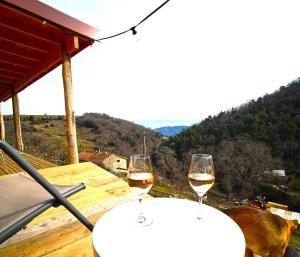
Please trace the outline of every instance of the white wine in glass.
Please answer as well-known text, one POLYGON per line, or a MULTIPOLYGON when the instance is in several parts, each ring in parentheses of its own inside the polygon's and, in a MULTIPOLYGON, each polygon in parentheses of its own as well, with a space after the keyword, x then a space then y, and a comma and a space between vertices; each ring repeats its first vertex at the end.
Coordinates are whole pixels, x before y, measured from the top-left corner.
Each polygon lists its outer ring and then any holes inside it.
POLYGON ((142 200, 145 194, 149 192, 154 182, 154 178, 152 168, 151 160, 149 155, 139 154, 130 156, 130 160, 127 175, 127 182, 134 192, 138 198, 139 201, 140 211, 137 217, 135 224, 139 226, 147 226, 151 224, 153 220, 149 217, 145 217, 142 210, 142 200))
POLYGON ((192 157, 188 175, 188 180, 190 185, 197 194, 199 198, 199 210, 197 215, 197 219, 199 219, 199 220, 203 218, 202 211, 202 199, 204 195, 213 185, 215 181, 215 175, 213 161, 212 156, 208 154, 193 154, 192 157))

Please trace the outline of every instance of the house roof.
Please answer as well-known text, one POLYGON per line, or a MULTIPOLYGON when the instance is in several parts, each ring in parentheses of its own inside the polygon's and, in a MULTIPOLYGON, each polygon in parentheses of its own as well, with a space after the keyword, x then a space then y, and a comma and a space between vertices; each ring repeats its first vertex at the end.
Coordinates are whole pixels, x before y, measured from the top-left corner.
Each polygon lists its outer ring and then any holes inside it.
POLYGON ((0 102, 9 99, 14 93, 18 93, 49 72, 58 66, 62 63, 61 50, 61 46, 65 45, 67 51, 70 56, 73 56, 92 44, 99 36, 99 30, 80 21, 43 3, 36 0, 4 0, 0 2, 0 102))
POLYGON ((113 154, 109 152, 80 152, 79 155, 79 159, 83 161, 89 161, 95 163, 101 163, 107 158, 113 154))
POLYGON ((98 164, 100 164, 109 157, 112 156, 121 159, 125 159, 126 161, 126 158, 122 156, 109 152, 80 152, 79 155, 79 159, 82 161, 89 161, 98 164))

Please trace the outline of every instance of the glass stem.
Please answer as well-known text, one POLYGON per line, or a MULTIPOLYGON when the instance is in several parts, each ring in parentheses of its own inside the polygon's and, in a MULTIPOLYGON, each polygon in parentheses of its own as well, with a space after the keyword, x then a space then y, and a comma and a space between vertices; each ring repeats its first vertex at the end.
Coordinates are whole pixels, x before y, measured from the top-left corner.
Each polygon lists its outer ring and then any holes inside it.
POLYGON ((200 220, 201 220, 203 215, 202 214, 202 196, 199 196, 199 206, 197 215, 197 219, 200 220))
POLYGON ((139 213, 137 217, 137 221, 138 223, 142 223, 145 222, 145 217, 143 213, 142 204, 142 198, 139 198, 139 213))

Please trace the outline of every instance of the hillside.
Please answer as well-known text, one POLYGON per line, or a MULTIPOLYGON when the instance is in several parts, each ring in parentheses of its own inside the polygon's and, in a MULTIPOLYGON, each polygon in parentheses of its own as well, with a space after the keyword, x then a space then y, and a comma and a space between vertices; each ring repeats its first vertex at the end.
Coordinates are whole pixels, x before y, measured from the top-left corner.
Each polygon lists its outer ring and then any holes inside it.
MULTIPOLYGON (((158 148, 161 142, 162 135, 144 127, 121 119, 114 118, 104 114, 91 113, 87 113, 82 116, 76 116, 78 145, 79 151, 93 151, 97 150, 113 152, 127 157, 135 153, 141 153, 143 149, 143 137, 145 133, 147 144, 147 152, 151 153, 154 149, 158 148)), ((21 118, 22 122, 23 142, 27 151, 41 155, 45 155, 49 158, 58 160, 61 163, 65 163, 67 159, 67 150, 65 128, 65 122, 63 116, 43 115, 23 115, 21 118)), ((11 116, 5 116, 5 121, 7 140, 10 144, 13 144, 13 124, 11 116)))
POLYGON ((196 124, 173 137, 170 141, 170 145, 176 152, 180 156, 184 153, 192 149, 196 150, 202 147, 216 147, 220 146, 221 142, 228 140, 246 140, 263 143, 269 147, 273 157, 281 159, 284 164, 284 169, 289 173, 299 173, 300 161, 300 81, 296 80, 287 86, 281 88, 274 93, 249 102, 227 112, 222 112, 214 117, 209 117, 199 124, 196 124))
POLYGON ((168 136, 173 136, 179 133, 184 129, 188 128, 188 126, 164 126, 166 127, 162 127, 154 129, 155 131, 160 133, 165 136, 170 137, 168 136))
MULTIPOLYGON (((229 198, 233 197, 244 198, 253 197, 258 194, 265 194, 269 200, 279 201, 287 204, 296 210, 300 211, 300 196, 299 192, 300 182, 300 80, 296 80, 272 94, 251 101, 229 111, 220 113, 213 117, 209 117, 200 123, 186 129, 163 144, 166 147, 170 148, 177 160, 177 164, 187 171, 190 155, 196 152, 206 152, 212 154, 214 158, 219 191, 227 194, 229 198), (286 171, 287 176, 282 179, 266 175, 268 171, 272 171, 274 169, 282 169, 286 171), (280 189, 281 185, 286 185, 289 189, 285 191, 280 189)), ((169 176, 185 177, 184 173, 178 174, 178 167, 169 171, 169 176)))
MULTIPOLYGON (((156 183, 165 182, 169 185, 173 185, 178 190, 191 190, 187 180, 187 174, 192 153, 205 152, 213 155, 217 179, 215 190, 226 196, 228 200, 250 198, 254 198, 259 194, 266 195, 268 199, 289 205, 292 209, 300 211, 300 174, 299 169, 300 165, 300 81, 297 80, 271 94, 249 102, 229 111, 220 113, 214 117, 209 117, 201 122, 185 129, 173 137, 166 139, 159 133, 127 121, 111 117, 105 114, 89 113, 76 117, 77 127, 77 134, 79 151, 92 151, 96 150, 109 151, 128 157, 133 154, 142 152, 144 131, 146 135, 147 152, 151 155, 156 174, 156 183), (264 175, 275 169, 286 170, 287 177, 281 179, 264 175)), ((62 116, 43 115, 39 116, 25 115, 22 119, 22 128, 25 148, 29 151, 57 160, 62 164, 66 161, 66 151, 65 123, 62 116)), ((5 117, 7 141, 13 143, 12 120, 10 116, 5 117)))

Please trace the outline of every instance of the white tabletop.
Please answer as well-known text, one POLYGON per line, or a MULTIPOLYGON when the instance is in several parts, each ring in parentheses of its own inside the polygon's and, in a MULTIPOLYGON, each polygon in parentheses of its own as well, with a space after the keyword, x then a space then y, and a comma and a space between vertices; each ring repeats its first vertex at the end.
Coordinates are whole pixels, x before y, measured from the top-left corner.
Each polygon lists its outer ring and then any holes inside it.
POLYGON ((171 198, 153 198, 143 200, 143 207, 145 215, 150 215, 153 219, 153 223, 146 227, 137 227, 132 225, 131 220, 137 216, 138 208, 138 202, 131 202, 123 204, 105 213, 96 223, 92 236, 95 256, 108 257, 177 257, 198 257, 203 256, 208 257, 212 256, 217 257, 221 256, 240 257, 244 257, 245 247, 245 240, 242 232, 236 223, 226 215, 214 208, 203 204, 203 212, 206 218, 200 221, 195 217, 199 203, 187 200, 171 198))

